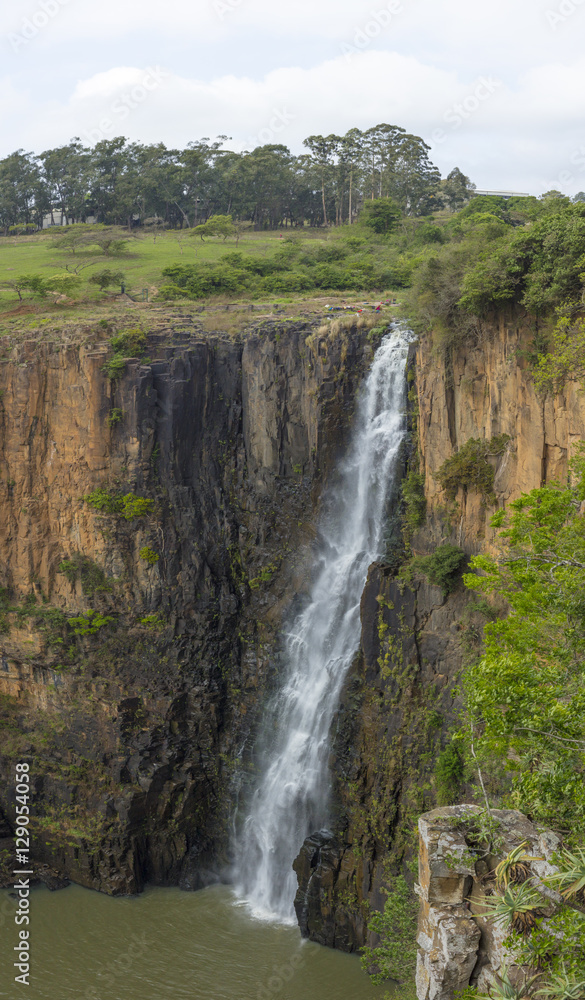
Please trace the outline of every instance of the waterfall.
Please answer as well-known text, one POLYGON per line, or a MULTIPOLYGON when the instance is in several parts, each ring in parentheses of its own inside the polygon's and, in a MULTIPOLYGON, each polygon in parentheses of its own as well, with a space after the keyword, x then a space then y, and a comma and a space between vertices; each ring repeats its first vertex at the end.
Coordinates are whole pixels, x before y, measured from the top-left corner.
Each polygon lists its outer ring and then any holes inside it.
POLYGON ((285 669, 281 688, 267 709, 264 724, 265 759, 236 850, 236 880, 238 893, 257 916, 294 922, 295 875, 291 866, 306 837, 327 824, 329 798, 328 735, 347 671, 360 644, 360 601, 370 564, 381 556, 388 494, 405 428, 406 360, 411 334, 397 326, 382 340, 360 394, 350 446, 340 471, 340 483, 326 499, 327 515, 322 518, 310 597, 284 637, 285 669))

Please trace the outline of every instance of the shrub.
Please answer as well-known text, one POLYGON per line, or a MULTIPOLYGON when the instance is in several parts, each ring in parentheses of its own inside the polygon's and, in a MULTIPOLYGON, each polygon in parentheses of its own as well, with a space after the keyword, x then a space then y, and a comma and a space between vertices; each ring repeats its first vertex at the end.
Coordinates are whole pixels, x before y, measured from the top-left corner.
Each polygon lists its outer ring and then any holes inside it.
POLYGON ((111 427, 122 421, 124 414, 122 409, 116 407, 111 409, 110 413, 107 419, 107 424, 111 427))
POLYGON ((89 278, 89 282, 98 286, 101 291, 106 291, 109 286, 116 285, 122 285, 125 280, 125 276, 123 272, 119 271, 113 271, 110 269, 104 269, 95 273, 89 278))
POLYGON ((118 513, 120 510, 120 498, 117 496, 102 488, 98 488, 90 493, 83 496, 82 500, 94 509, 106 513, 118 513))
POLYGON ((372 975, 373 983, 378 984, 391 979, 401 983, 414 979, 417 951, 416 936, 418 913, 418 900, 402 874, 391 879, 391 885, 387 891, 387 899, 382 913, 373 913, 369 922, 368 929, 381 936, 380 944, 376 948, 365 947, 361 965, 366 969, 374 965, 379 971, 372 975))
POLYGON ((435 476, 450 501, 455 501, 459 488, 480 493, 484 503, 496 504, 496 499, 493 488, 494 482, 494 469, 488 460, 488 456, 496 456, 502 454, 509 439, 509 435, 500 435, 488 441, 477 439, 470 439, 452 456, 443 463, 435 476))
POLYGON ((457 587, 459 573, 466 560, 466 552, 455 546, 447 543, 440 546, 430 555, 414 558, 411 563, 412 569, 423 573, 431 584, 441 587, 445 597, 457 587))
POLYGON ((450 805, 457 801, 460 787, 464 777, 464 761, 459 751, 454 743, 449 743, 439 755, 435 765, 435 774, 438 806, 445 806, 450 805))
POLYGON ((142 547, 139 554, 141 559, 145 561, 150 565, 155 565, 159 560, 159 555, 150 548, 148 547, 142 547))
POLYGON ((127 357, 138 357, 144 353, 146 347, 147 339, 145 332, 137 327, 119 333, 111 338, 110 343, 116 355, 124 355, 127 357))
POLYGON ((190 299, 194 297, 188 289, 171 283, 166 283, 161 285, 157 293, 156 298, 162 301, 171 301, 179 299, 190 299))
POLYGON ((150 514, 154 507, 154 500, 140 497, 131 492, 123 496, 113 494, 101 487, 89 494, 84 495, 82 499, 90 506, 103 513, 118 514, 126 520, 130 520, 150 514))
POLYGON ((82 589, 84 594, 91 596, 97 592, 110 592, 112 588, 108 583, 103 569, 87 556, 77 553, 70 559, 63 560, 59 565, 58 572, 64 574, 73 588, 79 575, 81 579, 82 589))
POLYGON ((68 623, 75 635, 84 636, 96 634, 115 619, 111 616, 104 616, 99 612, 91 609, 78 616, 69 618, 68 623))
POLYGON ((123 376, 126 366, 126 361, 123 356, 116 354, 111 358, 107 360, 101 369, 111 381, 115 381, 123 376))
POLYGON ((166 624, 163 618, 157 614, 150 614, 140 619, 139 622, 143 627, 153 631, 162 631, 166 624))
POLYGON ((401 483, 401 492, 404 505, 403 519, 405 528, 408 535, 412 534, 415 530, 423 526, 426 520, 426 511, 427 503, 424 491, 425 483, 425 476, 411 469, 401 483))
POLYGON ((145 516, 153 511, 154 505, 154 500, 137 496, 132 493, 127 493, 121 500, 121 505, 120 512, 123 518, 127 520, 131 520, 135 518, 145 516))
POLYGON ((360 221, 378 234, 388 234, 396 227, 401 216, 400 208, 390 197, 374 199, 365 202, 360 217, 360 221))

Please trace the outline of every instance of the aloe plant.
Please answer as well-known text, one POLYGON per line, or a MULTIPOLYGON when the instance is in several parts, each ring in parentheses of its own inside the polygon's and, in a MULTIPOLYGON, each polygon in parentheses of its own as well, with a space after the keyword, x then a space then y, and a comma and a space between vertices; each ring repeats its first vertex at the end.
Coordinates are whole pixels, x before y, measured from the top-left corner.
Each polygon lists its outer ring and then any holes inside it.
POLYGON ((533 861, 543 860, 542 858, 528 855, 524 852, 529 843, 525 841, 510 852, 505 859, 502 860, 495 869, 496 881, 498 889, 506 889, 510 883, 522 883, 526 881, 530 874, 529 864, 533 861))
POLYGON ((557 883, 562 895, 567 899, 577 896, 583 897, 585 893, 585 851, 579 847, 574 854, 567 849, 563 849, 560 862, 563 867, 560 871, 548 877, 547 882, 557 883))
POLYGON ((521 983, 515 984, 511 981, 508 968, 503 964, 495 982, 490 985, 488 993, 484 994, 477 994, 476 1000, 529 1000, 534 983, 539 979, 539 974, 535 975, 528 979, 525 977, 521 983))
POLYGON ((543 900, 541 896, 529 881, 516 885, 509 884, 502 894, 486 899, 472 900, 483 905, 488 912, 483 914, 495 923, 502 924, 520 934, 526 934, 535 926, 537 918, 541 916, 543 900))
POLYGON ((549 980, 542 988, 536 991, 535 996, 544 998, 544 1000, 585 1000, 585 979, 577 980, 574 976, 567 974, 564 969, 563 973, 550 975, 549 980))

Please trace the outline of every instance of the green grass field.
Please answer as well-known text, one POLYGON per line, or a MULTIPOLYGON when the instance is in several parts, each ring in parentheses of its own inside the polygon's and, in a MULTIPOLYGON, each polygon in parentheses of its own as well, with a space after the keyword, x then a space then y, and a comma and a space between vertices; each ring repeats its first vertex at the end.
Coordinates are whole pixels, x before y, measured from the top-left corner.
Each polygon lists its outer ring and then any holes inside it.
MULTIPOLYGON (((243 295, 218 295, 195 302, 159 303, 152 300, 163 281, 162 270, 169 265, 214 261, 236 248, 236 239, 207 239, 203 242, 186 231, 168 231, 135 235, 120 229, 119 238, 128 238, 126 253, 121 256, 101 256, 86 248, 73 254, 57 250, 53 244, 54 232, 0 239, 0 333, 15 341, 30 338, 76 340, 86 323, 110 324, 115 328, 138 322, 156 326, 169 314, 193 317, 201 329, 234 334, 245 326, 267 317, 298 318, 327 317, 327 305, 348 304, 371 309, 372 293, 326 291, 278 293, 250 299, 243 295), (65 263, 72 270, 79 267, 80 285, 72 298, 48 296, 40 298, 27 291, 22 291, 22 302, 9 283, 20 276, 34 274, 46 279, 65 270, 65 263), (87 281, 92 274, 105 268, 124 272, 127 291, 134 295, 148 289, 148 302, 133 302, 116 287, 105 293, 87 281)), ((247 255, 269 255, 277 251, 282 242, 280 232, 259 233, 249 230, 240 239, 237 248, 247 255)), ((324 245, 337 238, 338 234, 306 229, 282 232, 314 246, 324 245)), ((384 318, 391 318, 385 309, 384 318)))
MULTIPOLYGON (((152 296, 161 283, 162 269, 172 264, 185 264, 216 260, 227 252, 236 248, 236 241, 211 238, 205 240, 192 236, 188 230, 134 235, 120 229, 120 239, 128 238, 127 253, 118 257, 97 256, 90 250, 79 251, 74 255, 53 248, 53 233, 46 232, 29 236, 0 238, 0 310, 18 301, 18 293, 6 286, 6 282, 24 275, 37 274, 46 278, 64 271, 66 262, 70 269, 78 264, 96 263, 79 270, 82 281, 80 294, 99 299, 100 293, 86 281, 92 274, 104 268, 123 271, 126 277, 126 287, 133 293, 147 288, 152 296)), ((270 254, 276 250, 281 240, 279 232, 257 233, 250 231, 241 236, 237 249, 253 256, 270 254)), ((299 239, 325 243, 328 237, 321 231, 304 231, 299 239)))

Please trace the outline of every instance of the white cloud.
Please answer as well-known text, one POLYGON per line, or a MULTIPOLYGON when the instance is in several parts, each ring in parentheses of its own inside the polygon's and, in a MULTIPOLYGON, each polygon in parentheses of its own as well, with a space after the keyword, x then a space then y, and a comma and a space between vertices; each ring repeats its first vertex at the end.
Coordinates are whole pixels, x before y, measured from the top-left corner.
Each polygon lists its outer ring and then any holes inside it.
POLYGON ((121 3, 117 0, 28 0, 0 9, 0 35, 17 30, 45 4, 62 4, 21 51, 4 60, 6 77, 0 95, 0 155, 20 146, 39 151, 79 135, 87 140, 122 134, 134 140, 179 146, 204 135, 229 134, 235 149, 271 139, 300 152, 303 138, 313 132, 342 132, 355 125, 363 128, 384 120, 422 135, 433 147, 432 156, 444 173, 457 163, 481 186, 511 186, 538 192, 556 182, 571 192, 585 186, 575 154, 584 143, 585 63, 580 52, 585 0, 495 1, 472 7, 466 0, 296 0, 221 0, 228 12, 214 0, 146 0, 121 3), (155 72, 160 64, 167 75, 146 83, 147 65, 121 65, 110 46, 123 46, 127 53, 144 55, 155 72), (296 64, 270 70, 280 48, 293 45, 296 64), (558 11, 562 2, 570 13, 553 26, 546 11, 558 11), (60 71, 58 90, 45 75, 49 66, 60 71), (91 69, 77 77, 77 61, 86 55, 91 69), (231 69, 244 55, 246 73, 231 69), (557 181, 562 171, 571 171, 571 181, 557 181), (352 59, 341 54, 349 45, 355 49, 352 59), (478 92, 482 78, 490 84, 478 92))

